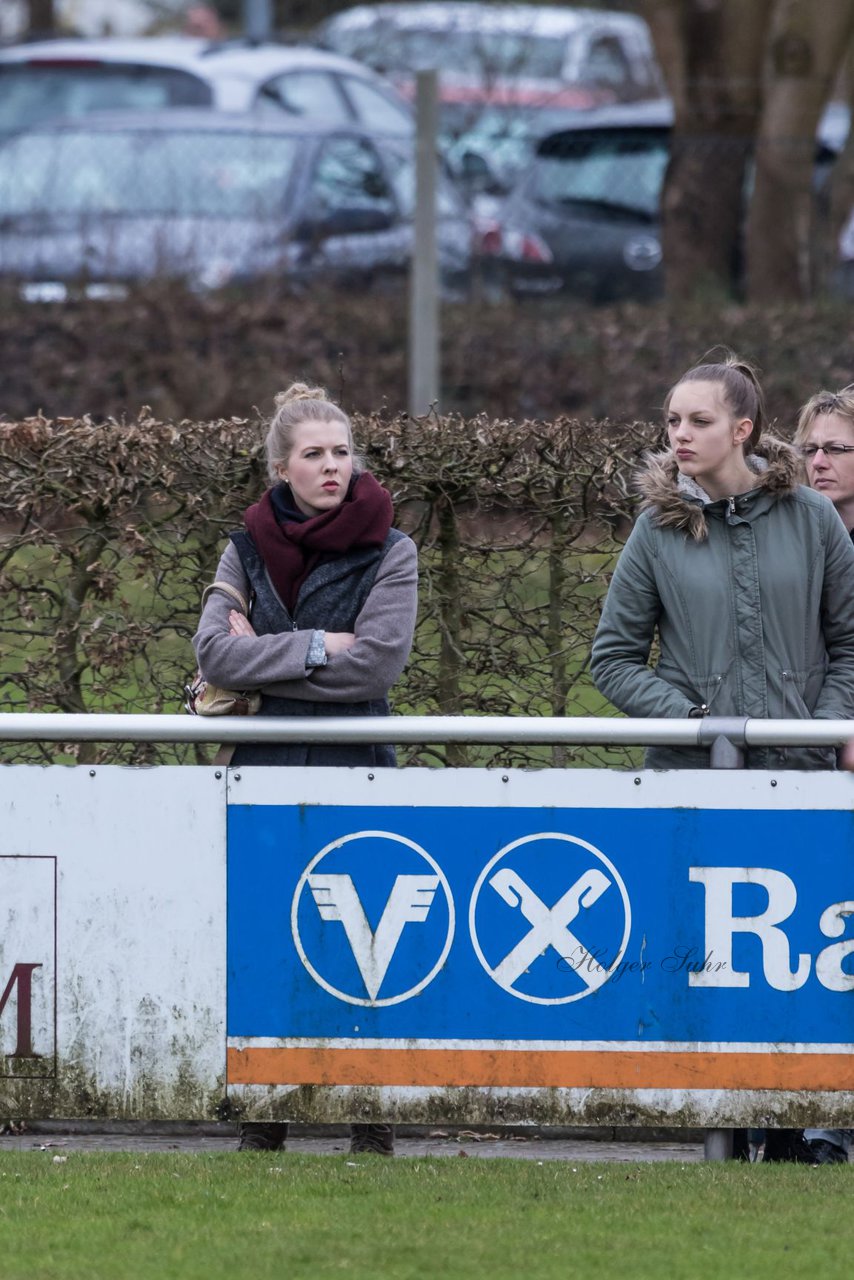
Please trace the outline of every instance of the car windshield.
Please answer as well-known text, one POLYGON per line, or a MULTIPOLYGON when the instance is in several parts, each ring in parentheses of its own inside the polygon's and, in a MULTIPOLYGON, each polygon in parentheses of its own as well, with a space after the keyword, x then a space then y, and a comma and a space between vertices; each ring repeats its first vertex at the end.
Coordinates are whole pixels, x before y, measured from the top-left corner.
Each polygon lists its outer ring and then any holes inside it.
POLYGON ((0 148, 0 217, 45 213, 233 218, 263 218, 281 215, 286 190, 296 157, 297 140, 289 136, 231 133, 104 132, 64 131, 16 135, 0 148))
POLYGON ((470 133, 473 138, 485 142, 503 139, 517 139, 531 145, 535 140, 554 133, 575 123, 583 113, 579 110, 574 111, 564 108, 514 106, 510 107, 491 107, 482 111, 470 133))
POLYGON ((453 137, 449 135, 445 140, 454 157, 467 151, 489 157, 502 167, 517 169, 529 160, 537 140, 562 128, 582 113, 564 109, 552 110, 545 108, 528 109, 520 108, 489 108, 480 112, 470 127, 453 137))
POLYGON ((533 195, 541 202, 547 204, 583 203, 600 205, 653 217, 657 215, 669 150, 669 139, 666 131, 658 129, 634 129, 613 131, 567 132, 545 139, 538 149, 533 171, 533 195))
POLYGON ((430 68, 487 79, 499 76, 528 77, 535 79, 561 79, 565 57, 565 42, 562 38, 541 36, 524 31, 505 31, 485 32, 451 28, 443 31, 413 28, 401 29, 382 22, 369 31, 359 30, 335 32, 334 43, 336 50, 388 72, 411 72, 430 68))
POLYGON ((0 64, 0 134, 32 127, 50 118, 82 116, 92 112, 113 109, 154 109, 172 106, 210 106, 213 96, 208 85, 188 72, 169 68, 101 63, 32 63, 0 64))

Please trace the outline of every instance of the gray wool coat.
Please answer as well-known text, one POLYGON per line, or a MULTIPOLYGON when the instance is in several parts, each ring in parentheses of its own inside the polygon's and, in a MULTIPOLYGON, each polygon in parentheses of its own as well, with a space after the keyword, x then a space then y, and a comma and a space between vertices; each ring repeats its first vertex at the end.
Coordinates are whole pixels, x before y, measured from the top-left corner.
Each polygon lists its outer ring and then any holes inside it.
MULTIPOLYGON (((202 677, 224 688, 259 689, 262 694, 262 714, 287 715, 388 714, 387 693, 403 670, 412 644, 417 604, 417 550, 407 536, 396 533, 378 564, 368 569, 369 577, 359 586, 360 572, 323 585, 330 573, 321 566, 303 583, 292 617, 280 602, 265 571, 259 601, 259 633, 252 637, 230 636, 228 617, 236 602, 225 591, 213 590, 207 599, 193 643, 202 677), (347 652, 328 657, 324 665, 307 665, 317 628, 354 631, 356 641, 347 652), (323 600, 328 600, 332 616, 324 616, 323 600)), ((261 747, 237 748, 234 763, 297 764, 375 764, 394 763, 391 749, 366 747, 295 747, 274 746, 261 753, 261 747)), ((235 545, 230 542, 220 560, 215 580, 229 582, 248 600, 250 583, 235 545)))
MULTIPOLYGON (((686 717, 692 708, 704 703, 715 716, 802 719, 854 719, 854 546, 831 501, 800 483, 800 459, 790 445, 767 436, 749 463, 758 476, 755 490, 731 498, 712 502, 696 483, 682 476, 670 451, 650 457, 639 481, 645 505, 618 561, 593 644, 590 669, 598 689, 621 711, 632 717, 686 717), (656 634, 660 649, 654 670, 648 664, 656 634)), ((754 768, 833 768, 836 760, 832 749, 757 749, 748 752, 747 765, 754 768)), ((647 753, 648 767, 709 767, 707 750, 654 748, 647 753)))

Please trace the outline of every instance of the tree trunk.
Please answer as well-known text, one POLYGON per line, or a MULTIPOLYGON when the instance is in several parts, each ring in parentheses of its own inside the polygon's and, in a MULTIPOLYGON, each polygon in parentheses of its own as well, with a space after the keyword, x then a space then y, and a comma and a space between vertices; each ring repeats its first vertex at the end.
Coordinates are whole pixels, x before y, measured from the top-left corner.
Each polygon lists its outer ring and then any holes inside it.
POLYGON ((668 91, 673 101, 676 112, 680 113, 685 109, 686 93, 686 47, 681 17, 682 5, 678 0, 641 0, 640 8, 650 28, 652 38, 668 91))
POLYGON ((27 0, 27 34, 31 37, 42 37, 54 34, 56 29, 55 8, 54 0, 27 0))
POLYGON ((670 158, 662 200, 662 228, 666 289, 670 298, 682 300, 710 294, 731 294, 738 278, 743 217, 745 172, 760 114, 762 60, 775 0, 651 0, 644 0, 643 11, 650 24, 662 63, 670 62, 668 76, 674 95, 675 116, 670 158))
MULTIPOLYGON (((819 226, 816 238, 817 254, 816 264, 819 288, 825 291, 846 285, 854 266, 854 259, 848 257, 844 263, 840 257, 840 235, 850 222, 854 208, 854 129, 851 129, 842 150, 833 166, 829 179, 820 193, 818 214, 819 226)), ((847 105, 854 120, 854 41, 845 54, 845 67, 834 92, 834 100, 847 105)), ((851 297, 850 287, 844 296, 851 297)))
POLYGON ((781 0, 771 36, 769 79, 756 149, 756 178, 747 231, 748 284, 750 301, 803 300, 812 296, 817 277, 815 173, 815 132, 854 33, 854 0, 781 0))

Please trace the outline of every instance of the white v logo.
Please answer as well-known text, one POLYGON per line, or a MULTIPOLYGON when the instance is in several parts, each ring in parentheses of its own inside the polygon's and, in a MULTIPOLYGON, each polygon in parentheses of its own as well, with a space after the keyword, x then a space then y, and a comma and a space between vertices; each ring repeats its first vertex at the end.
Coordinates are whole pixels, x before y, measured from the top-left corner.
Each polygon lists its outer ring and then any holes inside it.
POLYGON ((398 875, 384 909, 375 933, 371 929, 351 877, 346 874, 310 874, 307 880, 323 921, 341 921, 355 959, 371 1000, 376 998, 406 923, 426 921, 440 878, 435 875, 398 875))

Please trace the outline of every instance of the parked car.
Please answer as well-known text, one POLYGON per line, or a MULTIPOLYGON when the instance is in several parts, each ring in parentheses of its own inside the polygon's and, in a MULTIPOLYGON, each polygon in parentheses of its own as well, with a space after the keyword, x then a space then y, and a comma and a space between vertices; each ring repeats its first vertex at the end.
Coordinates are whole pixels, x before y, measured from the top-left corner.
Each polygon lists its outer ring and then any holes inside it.
POLYGON ((546 136, 536 145, 533 158, 506 200, 478 210, 478 241, 488 281, 518 295, 541 295, 566 290, 589 301, 604 302, 626 297, 648 300, 662 293, 661 247, 659 235, 659 201, 669 153, 672 107, 668 99, 650 103, 607 108, 585 114, 584 123, 546 136))
POLYGON ((306 47, 213 42, 186 37, 136 39, 49 40, 0 49, 0 136, 59 118, 67 119, 105 110, 148 110, 172 107, 207 107, 228 111, 252 111, 283 119, 305 117, 343 126, 351 124, 394 135, 409 136, 414 128, 413 110, 399 94, 370 69, 348 58, 306 47))
MULTIPOLYGON (((25 299, 59 300, 78 287, 93 296, 111 296, 131 282, 157 277, 181 278, 197 289, 237 284, 264 278, 305 284, 321 278, 337 283, 363 286, 403 278, 412 252, 415 150, 411 142, 348 127, 335 129, 304 121, 282 122, 208 110, 168 109, 161 112, 114 113, 46 124, 9 138, 0 148, 0 275, 17 282, 25 299)), ((468 212, 450 182, 440 178, 437 206, 440 266, 446 289, 459 290, 466 286, 470 267, 471 233, 468 212)))
POLYGON ((499 196, 508 194, 523 170, 530 164, 537 144, 541 138, 565 128, 579 127, 589 118, 589 110, 549 107, 503 107, 493 106, 483 112, 472 128, 447 143, 444 149, 444 157, 452 174, 470 200, 482 195, 499 196))
MULTIPOLYGON (((565 290, 577 297, 597 303, 629 298, 644 301, 659 297, 664 289, 660 232, 660 199, 669 157, 673 110, 669 98, 651 102, 614 106, 585 113, 532 145, 532 157, 506 197, 478 197, 474 203, 477 248, 482 257, 484 276, 493 289, 520 295, 543 295, 565 290)), ((822 117, 816 136, 814 186, 818 208, 824 183, 848 131, 837 110, 829 108, 822 117)), ((484 148, 484 164, 495 164, 495 151, 491 159, 484 148)), ((714 182, 714 168, 709 162, 709 180, 714 182)), ((753 182, 750 168, 745 181, 753 182)), ((850 249, 854 258, 854 231, 850 249)))
POLYGON ((427 68, 439 68, 442 132, 448 139, 471 128, 483 110, 491 106, 532 108, 581 109, 612 101, 656 97, 664 90, 647 23, 633 14, 562 6, 429 0, 425 3, 382 3, 353 7, 330 18, 316 29, 313 37, 320 46, 363 61, 391 79, 406 94, 412 97, 414 72, 427 68))

